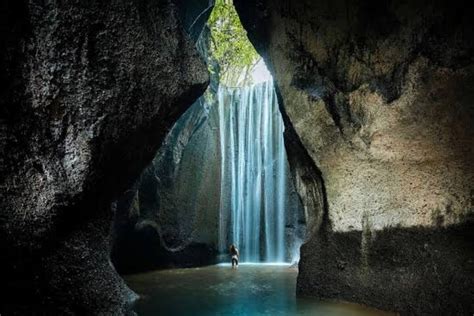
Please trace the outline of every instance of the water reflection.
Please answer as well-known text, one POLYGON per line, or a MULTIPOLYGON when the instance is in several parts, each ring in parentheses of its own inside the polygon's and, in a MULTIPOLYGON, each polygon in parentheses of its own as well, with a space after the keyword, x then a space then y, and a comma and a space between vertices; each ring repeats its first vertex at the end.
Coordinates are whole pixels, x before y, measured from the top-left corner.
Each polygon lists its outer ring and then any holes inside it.
POLYGON ((297 270, 288 266, 276 265, 254 265, 249 264, 240 266, 238 270, 232 270, 229 266, 221 265, 200 268, 163 270, 124 277, 130 287, 142 296, 134 308, 139 315, 244 315, 326 315, 330 316, 359 315, 389 315, 382 312, 350 304, 326 303, 307 298, 296 298, 295 290, 297 270))

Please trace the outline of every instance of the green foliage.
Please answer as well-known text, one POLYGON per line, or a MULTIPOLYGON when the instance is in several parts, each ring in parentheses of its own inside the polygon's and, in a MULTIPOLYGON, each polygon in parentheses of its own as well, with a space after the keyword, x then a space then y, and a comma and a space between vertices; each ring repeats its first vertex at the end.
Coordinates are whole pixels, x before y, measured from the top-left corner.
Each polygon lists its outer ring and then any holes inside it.
POLYGON ((223 83, 229 85, 237 85, 239 80, 242 80, 242 74, 244 74, 244 81, 248 79, 249 73, 260 57, 248 39, 246 32, 241 23, 238 15, 231 0, 216 0, 215 6, 209 18, 208 23, 211 33, 211 44, 210 53, 220 66, 220 76, 223 83))

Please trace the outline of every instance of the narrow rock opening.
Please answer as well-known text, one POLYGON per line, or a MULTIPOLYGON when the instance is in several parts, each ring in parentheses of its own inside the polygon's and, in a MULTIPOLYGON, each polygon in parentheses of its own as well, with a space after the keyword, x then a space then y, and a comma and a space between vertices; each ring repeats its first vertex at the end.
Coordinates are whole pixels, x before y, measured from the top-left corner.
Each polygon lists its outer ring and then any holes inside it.
POLYGON ((130 303, 139 299, 132 309, 142 315, 168 314, 331 315, 377 315, 383 312, 345 304, 326 304, 321 300, 348 301, 408 315, 472 315, 474 311, 474 227, 474 128, 474 26, 466 0, 414 1, 278 0, 198 0, 30 1, 3 0, 0 5, 0 271, 2 286, 1 315, 133 314, 130 303), (228 245, 234 243, 240 251, 240 266, 231 270, 228 245), (287 264, 296 260, 301 249, 298 266, 287 264))
MULTIPOLYGON (((131 287, 140 294, 157 298, 138 302, 135 308, 146 314, 153 309, 187 312, 168 302, 174 296, 182 295, 183 279, 173 277, 173 271, 180 271, 193 280, 205 276, 211 280, 207 283, 187 284, 191 288, 204 287, 210 296, 215 295, 222 297, 211 310, 220 311, 230 298, 226 292, 213 290, 215 286, 227 288, 233 283, 229 280, 216 283, 214 279, 228 274, 230 261, 229 246, 234 243, 239 250, 240 271, 243 292, 231 309, 248 304, 249 297, 244 292, 252 287, 276 301, 290 301, 289 307, 275 305, 276 311, 281 312, 295 307, 297 268, 288 266, 298 263, 300 246, 305 238, 308 212, 314 212, 313 206, 303 206, 296 190, 293 175, 303 179, 308 176, 317 177, 313 170, 307 166, 307 174, 302 175, 289 168, 284 137, 292 134, 285 131, 285 123, 280 111, 279 101, 272 77, 265 64, 248 39, 231 1, 217 1, 207 23, 197 38, 196 46, 208 65, 211 75, 210 87, 181 117, 169 132, 152 162, 144 171, 134 186, 116 202, 112 261, 119 272, 123 274, 131 287), (207 266, 204 270, 174 270, 179 268, 207 266), (165 282, 175 283, 175 290, 155 283, 165 282), (270 291, 265 287, 276 287, 276 292, 270 291), (154 271, 139 275, 136 272, 154 271), (283 288, 281 282, 288 283, 283 288)), ((318 195, 316 203, 320 203, 322 191, 319 187, 312 194, 318 195)), ((316 310, 321 307, 313 301, 307 308, 316 310)), ((209 308, 199 307, 204 314, 209 308)), ((247 309, 250 314, 256 311, 251 308, 247 309)))
MULTIPOLYGON (((299 248, 305 237, 306 219, 303 207, 295 189, 288 163, 284 141, 284 125, 271 75, 248 39, 232 2, 217 0, 212 13, 205 10, 209 18, 201 33, 195 34, 197 48, 208 65, 211 75, 209 89, 182 115, 169 132, 152 162, 144 171, 133 187, 116 202, 112 261, 119 272, 126 273, 169 267, 189 267, 229 261, 228 248, 233 243, 239 248, 241 263, 296 263, 299 257, 299 248)), ((196 22, 189 22, 192 29, 196 22)))

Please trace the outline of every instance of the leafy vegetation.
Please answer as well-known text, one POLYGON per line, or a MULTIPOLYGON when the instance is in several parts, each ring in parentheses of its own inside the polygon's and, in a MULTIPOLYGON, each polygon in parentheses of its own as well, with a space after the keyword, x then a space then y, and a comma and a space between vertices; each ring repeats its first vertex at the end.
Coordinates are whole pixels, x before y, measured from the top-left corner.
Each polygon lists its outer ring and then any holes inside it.
POLYGON ((238 15, 233 5, 232 0, 216 0, 215 6, 208 21, 208 25, 211 32, 211 42, 210 53, 220 66, 220 81, 224 84, 230 86, 236 86, 249 83, 251 71, 258 61, 260 57, 248 39, 246 32, 241 23, 238 15))

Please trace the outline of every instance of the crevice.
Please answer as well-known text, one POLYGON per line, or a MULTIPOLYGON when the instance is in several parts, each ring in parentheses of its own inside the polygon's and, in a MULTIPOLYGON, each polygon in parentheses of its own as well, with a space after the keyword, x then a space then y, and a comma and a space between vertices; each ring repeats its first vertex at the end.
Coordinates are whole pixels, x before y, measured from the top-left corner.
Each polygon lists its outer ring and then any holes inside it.
POLYGON ((329 216, 329 210, 326 190, 322 173, 315 163, 302 143, 301 140, 285 110, 284 103, 278 85, 275 83, 275 89, 281 114, 285 127, 284 137, 288 160, 293 181, 305 211, 307 218, 307 232, 308 236, 317 232, 323 233, 331 231, 331 224, 329 216))

